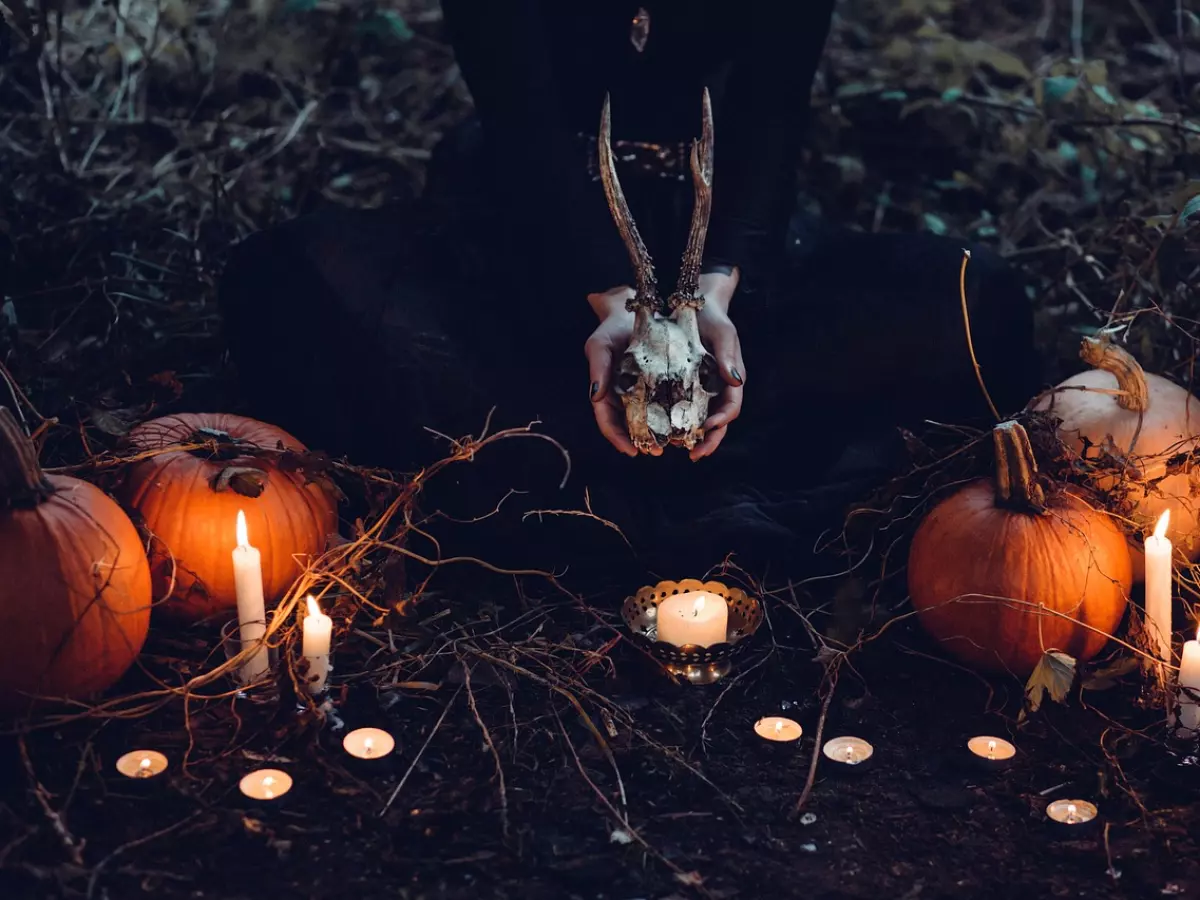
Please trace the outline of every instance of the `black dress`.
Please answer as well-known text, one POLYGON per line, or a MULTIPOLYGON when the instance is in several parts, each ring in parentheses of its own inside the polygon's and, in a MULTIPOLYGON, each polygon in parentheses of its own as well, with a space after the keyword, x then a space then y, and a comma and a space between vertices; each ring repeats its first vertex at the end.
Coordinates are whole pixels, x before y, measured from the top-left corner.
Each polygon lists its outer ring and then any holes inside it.
MULTIPOLYGON (((415 206, 321 212, 250 237, 234 248, 219 291, 232 353, 254 411, 316 446, 369 463, 414 469, 441 456, 436 435, 476 434, 491 409, 494 427, 537 421, 572 452, 573 478, 552 506, 578 505, 588 487, 597 513, 617 520, 646 545, 688 547, 688 561, 798 537, 833 522, 838 506, 862 486, 837 463, 856 440, 894 435, 896 426, 932 419, 945 422, 985 421, 987 413, 966 348, 958 287, 963 243, 926 234, 869 234, 824 228, 794 213, 794 175, 813 76, 829 26, 833 0, 743 0, 737 4, 704 0, 443 0, 446 25, 478 114, 438 145, 423 199, 415 206), (681 158, 700 125, 702 89, 713 92, 715 129, 714 204, 705 265, 739 265, 743 284, 731 307, 748 369, 743 412, 714 456, 692 465, 682 451, 630 461, 600 437, 590 409, 583 343, 596 324, 585 294, 629 283, 632 273, 595 172, 595 138, 603 97, 610 93, 622 183, 665 284, 685 240, 692 188, 681 158), (831 481, 853 481, 851 492, 828 492, 831 481)), ((967 288, 976 352, 993 398, 1003 412, 1018 410, 1040 385, 1029 302, 1018 274, 988 250, 973 246, 967 288)), ((876 457, 867 480, 898 461, 876 457)), ((556 489, 561 467, 539 480, 556 489)))

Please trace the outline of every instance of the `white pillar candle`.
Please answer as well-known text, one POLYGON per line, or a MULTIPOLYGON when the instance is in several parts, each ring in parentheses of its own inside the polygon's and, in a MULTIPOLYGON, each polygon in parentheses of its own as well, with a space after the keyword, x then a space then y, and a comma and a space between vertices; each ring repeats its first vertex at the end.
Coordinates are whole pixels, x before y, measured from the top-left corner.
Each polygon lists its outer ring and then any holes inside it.
POLYGON ((322 613, 313 597, 309 596, 307 600, 308 614, 303 621, 302 653, 308 664, 306 687, 310 694, 320 694, 325 688, 330 667, 329 661, 332 631, 332 621, 330 617, 322 613))
POLYGON ((232 553, 239 624, 240 638, 243 650, 257 644, 258 648, 242 667, 242 682, 247 683, 256 681, 267 672, 269 666, 268 649, 262 641, 266 631, 266 619, 260 551, 249 544, 247 524, 243 511, 238 510, 236 526, 236 545, 232 553))
POLYGON ((1178 719, 1178 727, 1184 731, 1183 737, 1195 737, 1200 735, 1200 702, 1188 695, 1183 689, 1187 688, 1200 697, 1200 630, 1197 631, 1197 639, 1186 641, 1183 646, 1178 682, 1180 689, 1178 697, 1179 712, 1178 719))
POLYGON ((1144 542, 1145 568, 1145 618, 1150 650, 1161 662, 1171 663, 1173 547, 1171 540, 1165 536, 1169 525, 1170 510, 1163 512, 1157 523, 1153 534, 1146 537, 1144 542))
POLYGON ((658 640, 678 646, 689 644, 707 647, 727 640, 728 607, 725 599, 716 594, 703 591, 693 591, 672 596, 664 600, 658 605, 657 614, 658 640))

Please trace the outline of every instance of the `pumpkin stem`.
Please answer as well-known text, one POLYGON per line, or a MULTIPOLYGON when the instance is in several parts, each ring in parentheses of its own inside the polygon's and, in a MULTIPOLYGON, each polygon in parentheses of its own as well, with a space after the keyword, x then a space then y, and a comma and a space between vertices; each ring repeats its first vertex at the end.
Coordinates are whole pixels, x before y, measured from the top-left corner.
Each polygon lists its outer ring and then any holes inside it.
POLYGON ((1107 335, 1085 337, 1081 343, 1080 356, 1083 361, 1094 368, 1113 374, 1122 393, 1115 397, 1118 406, 1129 411, 1144 413, 1149 407, 1148 387, 1144 371, 1135 358, 1127 351, 1112 341, 1107 335))
POLYGON ((0 504, 10 507, 33 507, 53 495, 54 489, 47 479, 40 466, 36 447, 25 434, 12 412, 6 407, 0 406, 0 504))
POLYGON ((1027 432, 1021 424, 1015 421, 1006 421, 995 426, 992 430, 996 457, 995 500, 997 505, 1036 515, 1045 513, 1045 496, 1042 486, 1038 483, 1036 462, 1027 432))

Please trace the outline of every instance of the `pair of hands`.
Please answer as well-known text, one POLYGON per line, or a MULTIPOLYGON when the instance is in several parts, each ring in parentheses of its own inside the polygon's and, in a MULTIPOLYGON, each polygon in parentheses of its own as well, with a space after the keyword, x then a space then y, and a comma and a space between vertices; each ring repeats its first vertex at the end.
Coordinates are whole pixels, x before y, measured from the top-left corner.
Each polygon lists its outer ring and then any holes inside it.
MULTIPOLYGON (((729 316, 730 304, 738 283, 737 269, 731 274, 713 273, 700 276, 699 291, 706 301, 697 318, 701 339, 716 360, 726 385, 722 393, 715 397, 704 425, 705 437, 688 455, 694 462, 713 453, 725 437, 728 427, 741 413, 745 378, 745 369, 738 333, 729 316)), ((633 332, 634 314, 625 309, 625 301, 635 295, 632 288, 625 286, 589 296, 589 302, 601 323, 586 341, 584 350, 589 366, 593 409, 600 431, 617 450, 629 456, 637 456, 638 452, 629 438, 622 405, 615 392, 611 390, 614 368, 626 350, 633 332)), ((660 456, 663 448, 656 448, 651 455, 660 456)))

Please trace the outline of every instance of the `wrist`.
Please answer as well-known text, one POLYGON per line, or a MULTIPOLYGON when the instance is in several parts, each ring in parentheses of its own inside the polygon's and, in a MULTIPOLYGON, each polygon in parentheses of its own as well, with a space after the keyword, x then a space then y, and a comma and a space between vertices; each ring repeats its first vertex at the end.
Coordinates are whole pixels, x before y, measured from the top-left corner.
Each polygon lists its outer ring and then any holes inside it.
POLYGON ((740 272, 736 267, 732 267, 730 272, 711 272, 700 275, 699 292, 705 299, 706 305, 710 305, 723 314, 728 314, 730 306, 738 285, 740 272))

